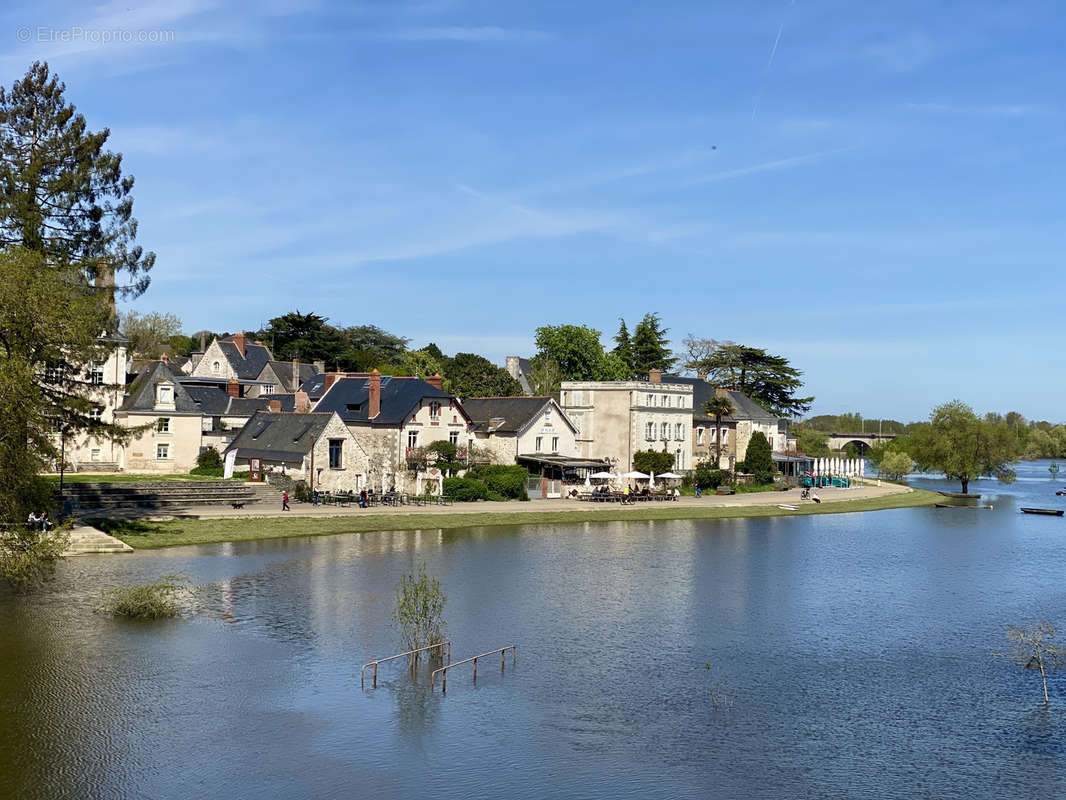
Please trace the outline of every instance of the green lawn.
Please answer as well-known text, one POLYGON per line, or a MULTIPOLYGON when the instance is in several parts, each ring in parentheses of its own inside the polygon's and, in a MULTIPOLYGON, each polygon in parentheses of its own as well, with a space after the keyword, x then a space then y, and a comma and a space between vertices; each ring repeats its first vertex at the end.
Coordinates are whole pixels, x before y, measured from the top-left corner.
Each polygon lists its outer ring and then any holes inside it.
POLYGON ((347 533, 420 529, 447 529, 486 526, 681 519, 714 519, 858 512, 931 505, 943 498, 932 492, 917 490, 909 493, 895 494, 877 498, 805 505, 795 512, 772 507, 693 507, 658 504, 654 507, 619 507, 606 510, 523 512, 481 512, 442 514, 411 514, 370 513, 339 517, 289 517, 174 520, 159 522, 119 520, 98 520, 94 525, 138 549, 152 549, 172 546, 347 533))

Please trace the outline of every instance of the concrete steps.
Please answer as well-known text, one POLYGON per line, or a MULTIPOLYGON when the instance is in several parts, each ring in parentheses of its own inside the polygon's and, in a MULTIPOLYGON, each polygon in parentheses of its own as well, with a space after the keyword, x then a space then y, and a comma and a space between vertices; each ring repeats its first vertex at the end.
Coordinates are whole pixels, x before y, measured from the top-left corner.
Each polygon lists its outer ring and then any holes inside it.
POLYGON ((254 505, 259 503, 280 502, 281 493, 268 485, 241 483, 230 481, 185 481, 147 482, 107 482, 73 483, 64 486, 63 499, 72 503, 75 512, 80 514, 111 510, 160 510, 234 504, 254 505))
POLYGON ((100 554, 120 554, 133 552, 133 548, 121 541, 95 528, 84 525, 74 527, 70 534, 70 543, 63 556, 78 556, 100 554))

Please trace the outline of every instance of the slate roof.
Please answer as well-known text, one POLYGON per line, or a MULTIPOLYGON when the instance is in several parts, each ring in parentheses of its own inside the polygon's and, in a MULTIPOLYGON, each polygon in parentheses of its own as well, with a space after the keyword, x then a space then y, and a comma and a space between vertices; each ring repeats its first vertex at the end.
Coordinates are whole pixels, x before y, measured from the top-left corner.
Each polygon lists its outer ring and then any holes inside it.
MULTIPOLYGON (((757 403, 740 391, 728 390, 726 393, 733 405, 735 412, 722 418, 723 422, 735 422, 739 420, 749 420, 764 423, 779 423, 780 417, 767 411, 757 403)), ((675 383, 693 386, 693 418, 695 422, 706 423, 713 423, 715 419, 704 411, 704 404, 715 396, 715 387, 705 380, 696 377, 666 375, 662 376, 663 383, 675 383)))
POLYGON ((268 348, 264 345, 259 345, 246 340, 244 357, 232 340, 232 336, 217 340, 219 346, 239 379, 256 380, 268 362, 272 360, 272 356, 268 348))
POLYGON ((326 379, 324 373, 318 373, 302 383, 300 389, 307 393, 310 400, 314 402, 320 399, 325 393, 325 383, 326 379))
POLYGON ((275 400, 281 402, 281 411, 291 412, 295 410, 295 393, 278 393, 274 394, 260 395, 258 399, 264 399, 268 401, 275 400))
POLYGON ((126 397, 118 410, 123 412, 136 411, 155 411, 155 386, 164 379, 174 385, 174 406, 173 413, 183 413, 192 414, 199 413, 199 409, 184 387, 176 381, 167 364, 163 362, 156 362, 154 367, 143 369, 127 390, 126 397))
MULTIPOLYGON (((545 406, 551 403, 553 398, 546 396, 521 396, 517 397, 496 397, 468 398, 463 401, 463 408, 474 424, 474 430, 502 434, 517 434, 542 414, 545 406)), ((562 414, 563 419, 573 427, 566 415, 562 414)))
POLYGON ((455 398, 451 395, 418 378, 381 376, 380 407, 378 416, 371 420, 367 416, 369 394, 368 377, 350 377, 337 379, 314 407, 315 412, 336 412, 345 423, 368 423, 376 425, 400 425, 422 399, 453 401, 453 408, 469 422, 469 417, 455 398))
MULTIPOLYGON (((282 361, 270 360, 267 364, 279 380, 283 382, 284 388, 291 389, 293 376, 292 361, 282 361)), ((299 365, 299 380, 301 384, 317 374, 317 370, 314 365, 300 362, 299 365)))
POLYGON ((333 415, 329 413, 314 413, 292 414, 259 411, 254 414, 227 448, 226 452, 236 449, 239 458, 257 457, 274 461, 297 462, 307 455, 326 427, 333 415))

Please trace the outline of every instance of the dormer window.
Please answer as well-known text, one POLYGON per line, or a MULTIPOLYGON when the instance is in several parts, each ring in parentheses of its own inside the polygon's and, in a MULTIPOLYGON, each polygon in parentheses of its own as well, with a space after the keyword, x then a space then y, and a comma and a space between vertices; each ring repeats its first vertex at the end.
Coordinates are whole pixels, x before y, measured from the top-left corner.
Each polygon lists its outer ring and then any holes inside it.
POLYGON ((221 363, 216 360, 212 362, 211 370, 213 375, 221 375, 221 363))
POLYGON ((441 403, 434 401, 430 403, 430 415, 431 419, 435 419, 439 418, 441 409, 441 403))
POLYGON ((156 385, 156 407, 173 407, 174 403, 174 388, 172 384, 166 383, 162 383, 156 385))

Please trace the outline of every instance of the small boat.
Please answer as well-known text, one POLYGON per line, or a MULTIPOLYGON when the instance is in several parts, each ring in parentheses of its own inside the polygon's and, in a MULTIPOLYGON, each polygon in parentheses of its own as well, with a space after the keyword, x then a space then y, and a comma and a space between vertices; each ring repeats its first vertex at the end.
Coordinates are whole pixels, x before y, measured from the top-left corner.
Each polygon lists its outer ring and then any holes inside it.
POLYGON ((1056 496, 1066 496, 1066 490, 1060 490, 1055 492, 1056 496))
POLYGON ((1049 509, 1037 508, 1023 507, 1020 509, 1023 513, 1030 514, 1056 516, 1062 517, 1065 510, 1059 509, 1049 509))
POLYGON ((935 507, 940 508, 965 509, 972 510, 993 510, 994 506, 991 505, 985 506, 963 505, 944 503, 935 503, 935 507))
POLYGON ((968 493, 958 492, 938 491, 939 494, 946 497, 965 499, 977 499, 981 497, 980 493, 968 493))
POLYGON ((793 511, 797 511, 799 507, 795 506, 786 504, 778 504, 778 508, 785 510, 793 511))

